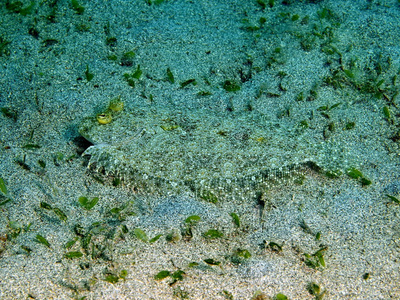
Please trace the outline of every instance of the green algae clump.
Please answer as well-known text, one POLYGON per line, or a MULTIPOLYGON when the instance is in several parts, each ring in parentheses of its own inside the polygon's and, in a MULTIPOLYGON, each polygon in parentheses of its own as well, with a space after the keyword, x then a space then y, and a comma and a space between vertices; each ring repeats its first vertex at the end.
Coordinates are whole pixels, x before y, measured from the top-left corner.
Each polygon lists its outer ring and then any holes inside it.
POLYGON ((122 111, 124 107, 124 102, 122 101, 120 95, 119 97, 112 99, 110 102, 108 109, 109 110, 116 113, 122 111))

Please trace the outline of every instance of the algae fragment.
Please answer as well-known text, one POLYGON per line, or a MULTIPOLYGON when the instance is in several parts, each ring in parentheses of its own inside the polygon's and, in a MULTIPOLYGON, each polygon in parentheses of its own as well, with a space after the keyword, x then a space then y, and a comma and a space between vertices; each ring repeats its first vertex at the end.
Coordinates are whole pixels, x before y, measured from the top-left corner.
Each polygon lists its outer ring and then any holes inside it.
POLYGON ((139 228, 135 228, 134 231, 134 235, 139 239, 144 242, 147 242, 148 241, 148 237, 146 233, 141 229, 139 228))
POLYGON ((5 183, 3 179, 1 177, 0 180, 0 190, 2 193, 2 194, 6 196, 7 194, 8 196, 8 191, 5 183))
POLYGON ((208 231, 204 233, 204 237, 209 239, 213 239, 223 237, 223 233, 219 231, 214 229, 212 229, 208 230, 208 231))
POLYGON ((66 252, 68 253, 64 254, 64 257, 69 259, 78 258, 82 257, 84 255, 79 251, 69 251, 71 252, 66 252))

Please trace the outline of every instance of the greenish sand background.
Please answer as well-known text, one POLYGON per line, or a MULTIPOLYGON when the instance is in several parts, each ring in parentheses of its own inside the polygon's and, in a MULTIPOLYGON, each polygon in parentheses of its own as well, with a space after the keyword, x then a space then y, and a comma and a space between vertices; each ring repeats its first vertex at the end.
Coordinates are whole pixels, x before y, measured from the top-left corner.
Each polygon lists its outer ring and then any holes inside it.
MULTIPOLYGON (((159 4, 144 0, 122 1, 67 1, 32 1, 23 0, 20 5, 17 1, 0 1, 0 50, 0 108, 0 176, 5 182, 9 193, 0 200, 13 199, 0 207, 0 299, 212 299, 270 299, 281 293, 292 299, 317 299, 307 288, 312 281, 325 290, 324 299, 400 299, 400 206, 386 195, 400 199, 398 79, 400 48, 400 2, 392 0, 355 1, 211 1, 167 0, 159 4), (301 132, 306 138, 329 144, 337 153, 328 152, 328 158, 339 157, 344 169, 355 166, 373 183, 366 186, 344 174, 334 179, 308 169, 301 184, 286 181, 273 186, 263 197, 265 204, 263 212, 257 201, 220 201, 215 204, 186 195, 137 194, 129 181, 113 186, 112 180, 87 168, 88 158, 80 155, 89 145, 79 136, 78 129, 83 119, 100 113, 116 96, 121 96, 127 110, 140 106, 155 112, 162 107, 246 111, 250 107, 267 115, 276 132, 274 143, 278 144, 307 122, 301 132), (304 253, 312 254, 327 246, 322 256, 326 265, 313 268, 307 265, 304 253), (202 218, 192 229, 192 239, 183 236, 186 217, 197 215, 202 218), (163 270, 184 272, 183 279, 176 282, 170 277, 158 281, 153 277, 163 270), (84 210, 77 200, 82 196, 100 199, 91 210, 84 210), (135 235, 135 228, 141 228, 149 238, 163 234, 155 243, 144 242, 135 235), (208 240, 202 235, 210 229, 219 230, 225 236, 208 240), (226 80, 237 82, 241 88, 235 92, 224 90, 226 80), (68 260, 65 253, 79 250, 84 256, 68 260), (66 221, 56 211, 43 208, 44 202, 66 214, 66 221), (238 249, 250 251, 251 258, 237 257, 238 249), (339 75, 332 84, 325 84, 335 69, 339 75), (267 246, 271 242, 282 245, 279 253, 267 246), (37 242, 37 234, 49 241, 49 247, 37 242), (231 216, 234 211, 240 218, 240 227, 236 226, 231 216), (193 78, 197 83, 181 88, 181 83, 193 78), (175 83, 168 80, 167 67, 174 74, 175 83), (178 237, 174 242, 165 240, 171 232, 178 237), (133 78, 139 64, 142 71, 140 78, 133 78), (74 238, 78 241, 69 249, 64 246, 74 238), (207 259, 218 261, 219 265, 206 264, 207 259), (125 208, 118 214, 109 211, 116 208, 125 208), (353 129, 345 129, 350 122, 356 123, 353 129), (129 83, 124 73, 132 74, 129 83), (360 91, 359 86, 370 89, 366 92, 360 91)), ((291 164, 297 155, 294 150, 285 157, 277 152, 277 164, 291 164)))

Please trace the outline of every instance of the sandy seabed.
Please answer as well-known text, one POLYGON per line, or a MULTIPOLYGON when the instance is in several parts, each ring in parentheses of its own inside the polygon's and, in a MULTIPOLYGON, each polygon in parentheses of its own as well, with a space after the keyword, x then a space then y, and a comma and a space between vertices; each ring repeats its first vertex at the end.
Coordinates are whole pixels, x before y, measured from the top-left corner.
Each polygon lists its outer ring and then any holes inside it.
MULTIPOLYGON (((3 180, 0 213, 0 299, 275 299, 349 299, 400 299, 400 208, 399 145, 399 109, 400 5, 398 1, 190 1, 186 0, 146 1, 2 1, 0 8, 0 108, 0 176, 3 180), (120 95, 127 111, 138 106, 155 113, 162 107, 243 112, 254 110, 264 114, 277 134, 273 143, 284 142, 289 135, 298 134, 337 151, 326 153, 327 157, 342 162, 337 177, 310 169, 300 179, 278 182, 255 199, 208 201, 189 194, 160 193, 153 195, 129 181, 122 181, 88 168, 88 158, 80 155, 90 144, 79 135, 78 128, 84 119, 104 111, 111 100, 120 95), (85 209, 78 200, 99 198, 93 208, 85 209), (350 167, 363 173, 356 179, 346 175, 350 167), (191 223, 186 219, 198 215, 201 220, 191 223)), ((279 163, 284 159, 290 164, 303 144, 284 155, 277 153, 279 163)))

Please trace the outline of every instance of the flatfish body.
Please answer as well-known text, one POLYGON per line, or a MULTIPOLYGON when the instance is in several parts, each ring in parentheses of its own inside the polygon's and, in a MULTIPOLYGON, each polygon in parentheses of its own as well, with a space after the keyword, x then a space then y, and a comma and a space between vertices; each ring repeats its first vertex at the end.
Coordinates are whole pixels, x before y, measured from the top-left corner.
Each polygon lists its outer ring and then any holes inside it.
POLYGON ((80 126, 80 134, 94 144, 85 151, 84 155, 90 155, 89 166, 108 175, 119 177, 142 193, 157 194, 176 194, 189 193, 212 202, 222 198, 244 198, 253 197, 266 189, 271 185, 303 173, 312 164, 316 165, 312 158, 321 151, 311 142, 312 138, 299 134, 292 126, 274 123, 265 115, 256 111, 219 111, 207 109, 178 109, 142 107, 135 107, 114 115, 112 122, 100 125, 95 118, 86 118, 80 126))

